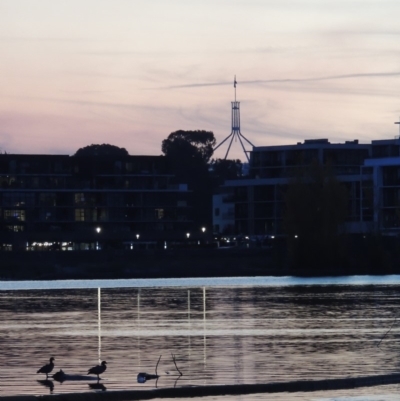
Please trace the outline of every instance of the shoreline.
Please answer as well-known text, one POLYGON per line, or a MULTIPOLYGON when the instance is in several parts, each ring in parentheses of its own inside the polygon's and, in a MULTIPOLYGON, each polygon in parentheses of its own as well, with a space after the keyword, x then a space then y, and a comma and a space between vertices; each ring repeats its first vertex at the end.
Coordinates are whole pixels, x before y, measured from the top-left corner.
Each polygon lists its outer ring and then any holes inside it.
POLYGON ((130 251, 124 250, 63 252, 59 251, 47 252, 2 252, 1 256, 0 281, 95 279, 136 279, 169 278, 224 277, 281 276, 316 277, 362 275, 379 275, 400 274, 400 268, 394 269, 377 265, 373 267, 359 265, 355 262, 348 266, 327 269, 322 266, 320 270, 300 269, 292 269, 288 267, 283 253, 274 252, 269 249, 259 248, 248 249, 240 248, 221 248, 217 249, 183 249, 130 251))
POLYGON ((68 393, 34 396, 23 395, 19 396, 8 396, 0 397, 4 401, 45 401, 49 400, 70 401, 133 401, 169 398, 193 398, 209 396, 220 396, 277 393, 290 392, 307 392, 350 389, 383 385, 396 384, 400 383, 400 374, 397 373, 379 375, 315 380, 306 380, 286 382, 279 382, 256 384, 219 385, 201 386, 196 386, 171 388, 158 388, 147 390, 121 390, 96 392, 68 393))

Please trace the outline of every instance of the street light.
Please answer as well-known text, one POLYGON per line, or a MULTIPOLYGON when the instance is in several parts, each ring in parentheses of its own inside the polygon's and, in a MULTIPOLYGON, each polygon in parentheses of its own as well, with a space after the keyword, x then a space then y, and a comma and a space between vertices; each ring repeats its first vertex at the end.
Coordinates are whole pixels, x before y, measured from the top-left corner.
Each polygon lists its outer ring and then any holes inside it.
MULTIPOLYGON (((202 228, 201 226, 201 231, 203 235, 202 236, 202 241, 204 241, 205 233, 206 229, 207 228, 203 226, 202 228)), ((201 243, 200 239, 198 242, 198 245, 202 244, 201 243)))
POLYGON ((189 238, 190 237, 190 233, 186 233, 186 237, 189 238))
MULTIPOLYGON (((99 234, 101 231, 101 227, 96 227, 95 231, 99 234)), ((99 250, 100 248, 98 241, 96 241, 96 250, 99 250)))
POLYGON ((140 236, 139 234, 136 234, 136 238, 137 240, 141 237, 140 236))

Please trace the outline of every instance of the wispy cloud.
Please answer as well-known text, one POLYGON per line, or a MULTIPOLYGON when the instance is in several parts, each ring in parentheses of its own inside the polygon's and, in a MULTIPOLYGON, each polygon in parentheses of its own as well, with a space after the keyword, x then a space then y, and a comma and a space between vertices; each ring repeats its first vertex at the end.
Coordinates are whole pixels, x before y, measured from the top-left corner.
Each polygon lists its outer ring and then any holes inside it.
POLYGON ((328 31, 329 34, 336 35, 350 36, 351 35, 358 36, 356 35, 381 36, 399 36, 400 34, 400 30, 339 30, 335 31, 328 31))
MULTIPOLYGON (((400 76, 400 71, 395 71, 393 72, 382 72, 360 73, 347 74, 316 77, 304 78, 286 78, 263 80, 253 80, 237 81, 242 85, 270 84, 271 83, 288 83, 309 82, 313 82, 333 80, 339 80, 357 78, 367 78, 390 77, 400 76)), ((233 81, 232 80, 228 81, 224 81, 205 83, 191 83, 179 85, 174 85, 162 88, 165 89, 193 88, 199 87, 222 86, 229 85, 233 85, 233 81)))
POLYGON ((78 37, 73 38, 71 37, 14 37, 0 36, 0 42, 70 42, 74 43, 91 42, 96 42, 94 43, 103 42, 117 42, 117 40, 92 39, 88 38, 78 37))

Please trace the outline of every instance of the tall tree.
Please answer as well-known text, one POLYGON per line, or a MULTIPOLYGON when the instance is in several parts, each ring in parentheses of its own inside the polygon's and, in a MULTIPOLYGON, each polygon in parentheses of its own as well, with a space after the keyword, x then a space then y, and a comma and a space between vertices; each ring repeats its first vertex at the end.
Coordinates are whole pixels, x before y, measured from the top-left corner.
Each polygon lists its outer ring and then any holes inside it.
POLYGON ((340 255, 342 227, 347 215, 347 190, 337 179, 329 165, 323 166, 316 161, 309 165, 298 168, 287 188, 285 196, 285 203, 286 207, 284 219, 284 226, 289 242, 289 247, 295 267, 302 269, 321 269, 325 266, 334 267, 339 263, 338 259, 340 255))
POLYGON ((162 141, 162 152, 169 157, 178 157, 181 161, 186 163, 191 159, 204 163, 205 166, 209 161, 213 154, 213 149, 216 143, 216 140, 213 133, 214 132, 201 130, 189 131, 179 130, 170 134, 167 139, 162 141))
POLYGON ((208 163, 212 156, 214 147, 216 142, 213 132, 201 130, 191 131, 178 130, 170 134, 167 139, 162 141, 162 150, 169 164, 176 175, 177 179, 183 183, 187 183, 193 192, 193 211, 194 229, 204 226, 211 228, 212 222, 212 183, 208 167, 208 163))

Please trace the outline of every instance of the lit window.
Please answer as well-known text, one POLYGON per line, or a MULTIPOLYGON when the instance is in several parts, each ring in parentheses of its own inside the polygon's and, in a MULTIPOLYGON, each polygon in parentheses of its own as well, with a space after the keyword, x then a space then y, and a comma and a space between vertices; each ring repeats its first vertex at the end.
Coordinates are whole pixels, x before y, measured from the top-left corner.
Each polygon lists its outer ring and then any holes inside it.
POLYGON ((20 232, 24 231, 24 226, 16 225, 12 226, 7 226, 8 230, 14 232, 20 232))
POLYGON ((75 209, 75 221, 85 221, 84 209, 75 209))
POLYGON ((12 220, 25 221, 25 210, 4 210, 4 219, 7 220, 12 220))
POLYGON ((158 219, 163 219, 164 217, 164 209, 155 209, 155 217, 158 219))

